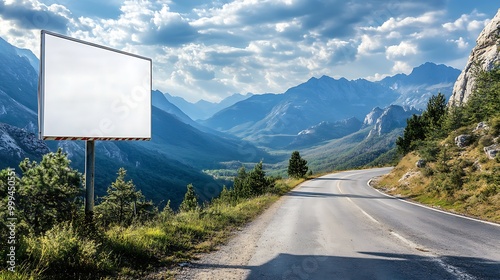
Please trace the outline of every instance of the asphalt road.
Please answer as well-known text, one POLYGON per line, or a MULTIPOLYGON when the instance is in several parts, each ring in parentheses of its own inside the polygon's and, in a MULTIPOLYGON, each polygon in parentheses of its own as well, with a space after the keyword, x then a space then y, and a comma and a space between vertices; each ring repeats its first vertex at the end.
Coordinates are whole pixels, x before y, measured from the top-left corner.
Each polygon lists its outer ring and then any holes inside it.
POLYGON ((367 185, 368 179, 386 173, 390 169, 370 169, 372 170, 351 171, 328 175, 305 183, 288 194, 284 199, 256 241, 251 257, 246 264, 239 267, 247 271, 245 278, 252 279, 500 279, 500 226, 440 212, 383 195, 367 185))

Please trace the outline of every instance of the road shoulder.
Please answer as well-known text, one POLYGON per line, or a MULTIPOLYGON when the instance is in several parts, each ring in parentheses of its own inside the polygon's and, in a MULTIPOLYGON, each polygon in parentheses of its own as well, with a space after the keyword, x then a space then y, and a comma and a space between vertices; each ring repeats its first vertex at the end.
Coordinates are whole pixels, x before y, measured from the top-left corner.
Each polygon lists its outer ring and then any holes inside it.
MULTIPOLYGON (((234 232, 228 242, 220 246, 217 251, 206 254, 202 254, 198 256, 199 259, 192 262, 183 267, 175 268, 175 279, 183 280, 186 279, 245 279, 250 272, 247 264, 254 254, 259 238, 266 228, 283 202, 286 197, 282 197, 274 203, 253 221, 246 225, 238 231, 234 232)), ((299 184, 295 189, 301 186, 299 184)))

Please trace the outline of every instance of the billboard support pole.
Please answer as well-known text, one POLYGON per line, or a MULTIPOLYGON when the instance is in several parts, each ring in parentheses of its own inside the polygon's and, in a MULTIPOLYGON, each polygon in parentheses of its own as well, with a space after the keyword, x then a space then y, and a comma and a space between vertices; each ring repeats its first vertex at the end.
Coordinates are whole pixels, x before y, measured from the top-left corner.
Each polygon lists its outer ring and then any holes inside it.
POLYGON ((85 183, 86 189, 85 210, 86 218, 91 221, 93 219, 94 197, 94 185, 95 153, 95 140, 87 140, 85 146, 86 150, 85 163, 85 183))

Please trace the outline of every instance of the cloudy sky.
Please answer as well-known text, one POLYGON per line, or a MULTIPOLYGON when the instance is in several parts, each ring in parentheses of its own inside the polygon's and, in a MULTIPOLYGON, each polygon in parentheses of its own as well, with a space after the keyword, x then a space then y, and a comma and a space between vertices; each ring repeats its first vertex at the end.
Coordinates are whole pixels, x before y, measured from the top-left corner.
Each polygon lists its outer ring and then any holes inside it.
POLYGON ((153 59, 153 88, 181 97, 192 102, 202 99, 216 102, 234 93, 280 93, 313 77, 327 76, 377 80, 387 75, 410 72, 412 68, 428 61, 462 69, 480 31, 496 13, 500 5, 494 1, 450 0, 196 0, 84 0, 0 0, 0 36, 15 46, 30 49, 38 56, 41 29, 47 30, 148 57, 153 59))

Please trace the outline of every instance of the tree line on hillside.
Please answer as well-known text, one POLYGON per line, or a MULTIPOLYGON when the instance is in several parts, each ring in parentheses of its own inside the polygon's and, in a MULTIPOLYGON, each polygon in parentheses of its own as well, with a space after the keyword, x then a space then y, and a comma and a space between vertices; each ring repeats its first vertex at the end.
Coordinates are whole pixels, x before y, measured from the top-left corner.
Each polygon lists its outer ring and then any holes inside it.
MULTIPOLYGON (((84 202, 83 175, 70 166, 70 161, 61 148, 57 151, 46 154, 39 163, 25 159, 20 164, 21 175, 17 175, 12 169, 0 170, 0 219, 0 235, 9 236, 9 215, 16 218, 15 228, 17 257, 19 261, 41 265, 42 269, 60 273, 59 269, 83 269, 76 259, 81 254, 92 252, 94 258, 100 244, 109 244, 106 246, 122 246, 110 244, 106 239, 106 232, 116 227, 125 228, 153 223, 172 216, 175 212, 168 203, 161 211, 137 189, 132 180, 126 180, 126 171, 123 167, 118 170, 116 180, 108 186, 106 195, 97 199, 99 202, 94 209, 93 221, 89 222, 83 211, 84 202), (59 249, 64 251, 62 259, 67 258, 71 265, 57 262, 40 264, 50 246, 70 247, 59 249), (56 242, 57 237, 47 237, 56 234, 67 234, 92 244, 92 250, 85 247, 87 243, 59 244, 47 245, 56 242), (12 212, 6 211, 11 208, 12 212)), ((249 172, 244 167, 240 168, 231 188, 224 187, 221 193, 213 201, 235 205, 250 198, 279 191, 275 186, 276 181, 282 178, 266 176, 262 160, 249 172)), ((189 184, 182 202, 177 213, 200 211, 206 205, 201 205, 192 184, 189 184)), ((292 166, 289 170, 290 177, 303 177, 307 171, 307 162, 294 152, 290 161, 292 166)), ((11 247, 4 242, 0 248, 0 254, 5 257, 11 247)), ((5 268, 6 263, 4 261, 1 267, 5 268)))

